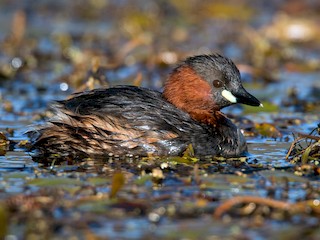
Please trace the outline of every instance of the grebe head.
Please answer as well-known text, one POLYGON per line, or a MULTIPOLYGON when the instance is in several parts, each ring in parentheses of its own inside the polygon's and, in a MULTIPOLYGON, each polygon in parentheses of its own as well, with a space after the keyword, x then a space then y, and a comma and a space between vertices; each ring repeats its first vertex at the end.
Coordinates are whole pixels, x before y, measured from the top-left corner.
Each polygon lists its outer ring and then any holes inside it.
POLYGON ((195 119, 200 120, 206 118, 214 112, 219 110, 227 106, 237 103, 241 103, 254 106, 262 106, 261 102, 246 91, 242 85, 239 71, 233 62, 229 59, 217 54, 211 55, 203 55, 191 57, 187 59, 173 71, 167 80, 164 90, 163 95, 166 99, 177 107, 189 113, 195 119))

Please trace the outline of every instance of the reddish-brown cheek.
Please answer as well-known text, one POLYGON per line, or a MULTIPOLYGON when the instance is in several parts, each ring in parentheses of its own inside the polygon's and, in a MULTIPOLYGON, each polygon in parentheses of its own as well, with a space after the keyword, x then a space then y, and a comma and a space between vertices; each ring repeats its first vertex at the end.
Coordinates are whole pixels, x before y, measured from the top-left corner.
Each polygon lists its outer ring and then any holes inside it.
POLYGON ((194 70, 189 67, 185 66, 186 67, 181 67, 174 72, 167 81, 165 85, 165 89, 163 94, 166 99, 177 107, 189 113, 191 117, 198 121, 213 125, 215 125, 217 120, 214 113, 217 109, 217 107, 212 99, 211 87, 208 82, 207 82, 197 75, 194 70))

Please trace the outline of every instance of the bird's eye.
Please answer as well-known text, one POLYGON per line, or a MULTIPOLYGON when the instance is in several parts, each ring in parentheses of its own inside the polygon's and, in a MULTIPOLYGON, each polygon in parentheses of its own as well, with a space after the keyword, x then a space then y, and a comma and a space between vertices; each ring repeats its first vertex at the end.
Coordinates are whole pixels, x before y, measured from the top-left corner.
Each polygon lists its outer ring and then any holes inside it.
POLYGON ((223 84, 220 80, 214 80, 213 82, 213 86, 216 88, 220 88, 224 85, 223 84))

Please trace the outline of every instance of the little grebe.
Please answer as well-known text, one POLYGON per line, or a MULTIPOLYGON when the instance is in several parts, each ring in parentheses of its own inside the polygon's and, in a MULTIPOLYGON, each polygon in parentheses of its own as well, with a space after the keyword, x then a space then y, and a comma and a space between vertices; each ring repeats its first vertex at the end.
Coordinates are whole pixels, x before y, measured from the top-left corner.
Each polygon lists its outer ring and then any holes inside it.
POLYGON ((129 86, 119 86, 111 88, 99 89, 76 94, 73 98, 56 102, 53 106, 56 115, 43 127, 32 133, 37 136, 32 146, 41 154, 47 156, 58 153, 62 156, 89 156, 114 154, 119 155, 130 154, 144 156, 150 154, 158 156, 179 155, 191 144, 197 156, 203 156, 210 155, 227 157, 240 156, 246 152, 247 148, 246 142, 240 130, 227 118, 220 112, 221 108, 237 103, 241 103, 256 106, 262 105, 257 99, 246 91, 241 84, 239 71, 233 62, 229 59, 217 54, 190 57, 172 71, 166 82, 163 93, 141 87, 129 86))

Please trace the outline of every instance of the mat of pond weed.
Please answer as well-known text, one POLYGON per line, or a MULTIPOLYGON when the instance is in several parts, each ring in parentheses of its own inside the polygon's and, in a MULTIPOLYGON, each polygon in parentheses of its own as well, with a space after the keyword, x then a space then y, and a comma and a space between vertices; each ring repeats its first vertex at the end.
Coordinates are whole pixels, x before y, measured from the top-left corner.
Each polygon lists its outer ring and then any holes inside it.
POLYGON ((247 1, 138 1, 47 1, 5 1, 0 3, 0 222, 0 239, 7 239, 316 239, 320 238, 320 166, 319 128, 320 84, 319 11, 320 5, 317 1, 270 1, 266 3, 247 1), (169 71, 186 56, 219 52, 233 59, 240 70, 245 87, 263 102, 264 108, 233 106, 223 110, 242 130, 247 139, 250 155, 245 158, 228 159, 209 157, 200 160, 192 155, 192 146, 181 156, 159 158, 155 156, 144 158, 137 156, 94 158, 73 162, 66 159, 59 164, 43 165, 26 150, 30 144, 26 131, 36 125, 40 125, 53 114, 47 106, 51 101, 67 98, 72 93, 94 88, 125 84, 137 85, 160 90, 169 71))

